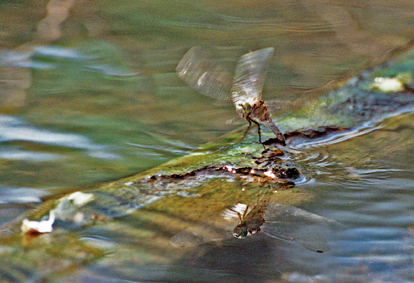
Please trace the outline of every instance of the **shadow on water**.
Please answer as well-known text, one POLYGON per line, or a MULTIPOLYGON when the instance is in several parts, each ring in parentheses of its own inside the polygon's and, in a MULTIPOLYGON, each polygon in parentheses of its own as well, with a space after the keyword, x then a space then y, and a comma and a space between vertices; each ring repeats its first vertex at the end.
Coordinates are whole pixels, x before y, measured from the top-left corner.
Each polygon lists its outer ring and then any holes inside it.
MULTIPOLYGON (((210 241, 190 247, 175 247, 170 243, 171 229, 175 230, 174 224, 177 220, 168 215, 163 215, 154 211, 140 211, 122 221, 136 227, 131 230, 124 227, 122 232, 118 230, 101 231, 96 227, 81 232, 81 239, 103 246, 99 241, 115 244, 115 248, 120 251, 112 251, 109 258, 98 264, 91 264, 70 275, 70 279, 80 282, 111 282, 111 280, 119 280, 169 282, 269 282, 279 280, 285 280, 287 276, 293 276, 297 273, 304 274, 309 278, 322 274, 326 267, 322 262, 328 261, 330 257, 329 253, 316 253, 291 242, 270 238, 262 233, 255 234, 242 240, 233 238, 231 230, 235 226, 230 226, 226 231, 227 237, 222 233, 223 238, 210 241), (158 220, 158 225, 153 222, 146 223, 145 219, 153 219, 155 216, 158 220), (142 230, 133 236, 129 233, 135 230, 142 230), (161 220, 165 216, 167 221, 161 220), (159 263, 152 264, 154 260, 159 263), (168 264, 162 263, 167 260, 168 264)), ((212 223, 210 229, 218 229, 212 223)), ((323 235, 328 237, 328 232, 323 235)))

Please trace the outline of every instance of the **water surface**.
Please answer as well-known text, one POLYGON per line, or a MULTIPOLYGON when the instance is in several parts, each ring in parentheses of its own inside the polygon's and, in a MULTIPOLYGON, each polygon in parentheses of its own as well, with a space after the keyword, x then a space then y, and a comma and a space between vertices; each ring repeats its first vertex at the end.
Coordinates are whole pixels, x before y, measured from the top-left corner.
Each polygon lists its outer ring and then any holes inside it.
MULTIPOLYGON (((97 183, 127 176, 186 154, 200 145, 239 127, 242 123, 229 125, 224 122, 236 116, 231 102, 218 101, 200 95, 180 81, 175 72, 175 66, 187 50, 194 45, 218 46, 221 59, 234 65, 240 55, 248 51, 273 46, 276 51, 265 85, 264 98, 276 104, 275 118, 313 101, 335 87, 337 82, 386 60, 409 46, 412 39, 412 21, 414 10, 412 1, 361 1, 357 3, 346 1, 170 1, 50 1, 3 1, 0 5, 0 165, 0 196, 1 222, 8 221, 39 202, 46 196, 53 196, 67 190, 82 189, 97 183)), ((329 270, 346 269, 344 281, 351 275, 370 281, 364 274, 375 274, 372 278, 389 282, 412 279, 411 258, 411 195, 412 117, 408 115, 392 120, 385 128, 334 146, 329 145, 303 150, 302 156, 313 173, 311 181, 300 186, 320 196, 305 208, 344 223, 350 227, 332 243, 332 253, 323 258, 313 255, 296 257, 290 249, 291 260, 300 262, 285 269, 271 264, 276 255, 271 250, 265 255, 251 256, 245 267, 260 259, 259 269, 246 269, 240 280, 244 280, 247 273, 260 281, 262 273, 268 279, 281 272, 292 270, 308 275, 309 271, 326 276, 329 270)), ((91 278, 83 268, 79 274, 86 281, 93 281, 98 274, 92 272, 91 278)), ((110 269, 101 282, 117 277, 116 270, 110 269)), ((164 266, 149 275, 163 279, 164 266)), ((214 263, 206 272, 207 279, 215 267, 214 263)), ((241 271, 234 272, 236 280, 241 271)))

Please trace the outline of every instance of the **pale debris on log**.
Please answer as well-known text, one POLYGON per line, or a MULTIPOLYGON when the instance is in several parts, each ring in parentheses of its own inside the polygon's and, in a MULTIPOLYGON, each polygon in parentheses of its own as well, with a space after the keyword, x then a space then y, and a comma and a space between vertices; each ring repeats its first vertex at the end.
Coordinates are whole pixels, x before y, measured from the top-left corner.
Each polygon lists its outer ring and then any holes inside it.
POLYGON ((55 215, 53 210, 51 210, 49 215, 49 219, 48 220, 38 221, 31 221, 27 219, 24 219, 22 223, 21 229, 23 233, 51 233, 53 229, 52 227, 55 220, 55 215))

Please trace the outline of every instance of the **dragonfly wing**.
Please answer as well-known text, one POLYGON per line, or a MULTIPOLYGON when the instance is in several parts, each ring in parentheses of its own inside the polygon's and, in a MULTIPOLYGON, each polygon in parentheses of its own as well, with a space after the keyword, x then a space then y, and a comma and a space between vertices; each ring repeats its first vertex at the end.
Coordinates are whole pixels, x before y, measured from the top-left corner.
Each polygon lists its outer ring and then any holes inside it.
POLYGON ((225 228, 219 227, 214 223, 202 222, 186 229, 182 231, 170 238, 170 241, 173 246, 180 247, 190 247, 198 245, 207 242, 214 241, 218 241, 232 238, 231 230, 233 226, 227 224, 225 228))
POLYGON ((235 75, 233 80, 232 97, 233 103, 237 106, 240 104, 244 105, 244 104, 256 99, 260 100, 264 84, 270 61, 273 56, 274 48, 270 47, 245 54, 240 59, 236 67, 235 75))
POLYGON ((309 250, 317 252, 327 252, 330 248, 323 235, 329 231, 330 226, 335 225, 340 225, 338 222, 306 211, 292 206, 287 206, 273 203, 268 205, 265 215, 265 223, 262 229, 263 233, 270 237, 290 241, 295 242, 308 249, 309 250))
POLYGON ((298 108, 303 104, 298 103, 298 101, 278 100, 266 100, 266 106, 268 107, 269 113, 270 114, 276 113, 279 115, 287 114, 291 112, 294 109, 298 108))
POLYGON ((195 46, 188 51, 177 65, 176 70, 180 78, 187 84, 202 94, 205 95, 220 99, 230 99, 230 92, 232 84, 232 74, 226 70, 225 66, 213 58, 210 50, 199 46, 195 46))
POLYGON ((209 240, 206 238, 194 232, 185 230, 170 238, 170 242, 173 246, 178 247, 192 247, 203 243, 209 240))

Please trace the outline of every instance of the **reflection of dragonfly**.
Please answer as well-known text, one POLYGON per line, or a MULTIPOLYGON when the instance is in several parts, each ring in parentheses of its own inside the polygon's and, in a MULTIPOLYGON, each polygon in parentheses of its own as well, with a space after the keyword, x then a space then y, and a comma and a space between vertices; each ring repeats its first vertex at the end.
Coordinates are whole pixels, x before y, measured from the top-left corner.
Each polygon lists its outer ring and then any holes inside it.
MULTIPOLYGON (((309 250, 321 253, 328 251, 330 249, 325 238, 323 236, 331 226, 341 225, 335 221, 306 211, 292 206, 288 206, 275 203, 268 203, 265 201, 259 201, 259 203, 252 208, 243 204, 239 204, 227 210, 223 214, 224 218, 231 221, 237 219, 238 223, 233 230, 233 237, 241 239, 260 232, 271 238, 279 239, 297 243, 309 250)), ((215 240, 222 240, 229 237, 229 231, 225 229, 221 229, 214 225, 208 225, 204 223, 181 232, 171 238, 171 242, 177 246, 193 246, 205 242, 215 240)))
POLYGON ((274 47, 267 48, 248 53, 242 56, 238 62, 233 80, 222 66, 216 63, 209 57, 208 50, 195 46, 186 53, 177 66, 176 70, 181 78, 190 86, 196 89, 202 94, 221 99, 232 99, 237 111, 240 116, 248 121, 249 125, 245 135, 253 122, 258 126, 259 140, 261 144, 260 123, 271 129, 282 144, 285 144, 284 136, 271 119, 267 107, 261 98, 268 67, 274 52, 274 47))

